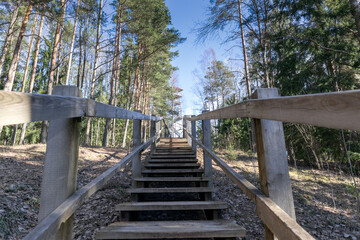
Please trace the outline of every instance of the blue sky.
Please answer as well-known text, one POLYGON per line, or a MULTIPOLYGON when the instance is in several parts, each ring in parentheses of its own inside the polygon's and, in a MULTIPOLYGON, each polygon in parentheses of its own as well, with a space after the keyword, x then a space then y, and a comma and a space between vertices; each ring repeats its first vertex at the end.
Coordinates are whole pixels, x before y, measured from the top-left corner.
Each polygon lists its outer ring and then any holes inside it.
POLYGON ((180 31, 182 37, 186 37, 188 39, 182 44, 181 44, 175 49, 179 51, 179 56, 173 60, 173 65, 179 68, 177 73, 178 77, 178 86, 183 89, 183 114, 198 114, 200 105, 196 105, 195 103, 201 103, 194 92, 196 80, 193 74, 194 69, 200 69, 200 61, 205 51, 213 47, 217 60, 223 61, 229 58, 231 53, 227 50, 235 44, 233 43, 225 46, 220 44, 222 40, 216 39, 210 39, 202 44, 195 44, 196 34, 193 30, 199 22, 206 20, 206 10, 210 5, 209 0, 164 0, 171 13, 173 27, 174 27, 180 31))

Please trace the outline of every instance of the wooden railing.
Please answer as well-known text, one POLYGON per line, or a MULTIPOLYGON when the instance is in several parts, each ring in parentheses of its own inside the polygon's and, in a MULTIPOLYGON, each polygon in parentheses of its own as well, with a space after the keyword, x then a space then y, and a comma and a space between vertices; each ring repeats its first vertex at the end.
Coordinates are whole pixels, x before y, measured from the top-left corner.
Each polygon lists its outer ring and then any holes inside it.
POLYGON ((290 181, 282 122, 306 124, 323 127, 341 129, 360 130, 360 90, 331 93, 314 94, 286 97, 278 97, 278 89, 257 89, 249 100, 212 111, 205 111, 197 116, 184 116, 184 137, 192 138, 192 145, 194 150, 198 144, 204 151, 204 168, 206 176, 211 177, 212 159, 256 204, 256 212, 265 224, 265 239, 272 239, 276 237, 280 239, 315 239, 296 222, 294 205, 290 181), (249 117, 254 119, 254 125, 261 191, 254 186, 224 162, 211 151, 210 119, 240 118, 249 117), (203 136, 203 144, 196 139, 196 120, 202 120, 203 136))
POLYGON ((139 112, 126 110, 85 98, 81 98, 81 91, 75 86, 55 86, 52 95, 30 94, 0 91, 0 126, 38 121, 50 120, 46 150, 44 171, 41 189, 39 223, 24 239, 30 240, 39 239, 72 239, 72 232, 73 214, 88 198, 105 185, 116 172, 132 160, 133 173, 140 172, 141 160, 141 152, 155 144, 163 129, 167 129, 164 134, 168 135, 169 131, 163 119, 159 117, 146 115, 139 112), (80 117, 97 117, 127 119, 133 119, 133 151, 112 167, 83 187, 76 191, 77 165, 79 148, 80 126, 80 117), (151 120, 151 135, 149 140, 144 143, 141 142, 141 120, 151 120), (164 128, 160 125, 164 124, 164 128))

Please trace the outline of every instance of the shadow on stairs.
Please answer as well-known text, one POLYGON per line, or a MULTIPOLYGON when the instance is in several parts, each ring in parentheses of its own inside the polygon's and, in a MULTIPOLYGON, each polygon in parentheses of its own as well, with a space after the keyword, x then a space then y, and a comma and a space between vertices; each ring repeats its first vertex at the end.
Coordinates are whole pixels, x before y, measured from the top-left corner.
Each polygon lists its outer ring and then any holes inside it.
POLYGON ((209 187, 209 179, 203 176, 203 170, 197 162, 196 156, 192 149, 184 138, 165 138, 160 140, 150 158, 144 163, 141 177, 133 179, 133 188, 129 190, 131 196, 132 202, 120 204, 116 206, 116 210, 121 212, 121 220, 101 229, 96 235, 96 239, 233 239, 245 237, 245 229, 228 220, 224 220, 220 219, 220 210, 227 208, 226 203, 212 200, 213 187, 209 187))

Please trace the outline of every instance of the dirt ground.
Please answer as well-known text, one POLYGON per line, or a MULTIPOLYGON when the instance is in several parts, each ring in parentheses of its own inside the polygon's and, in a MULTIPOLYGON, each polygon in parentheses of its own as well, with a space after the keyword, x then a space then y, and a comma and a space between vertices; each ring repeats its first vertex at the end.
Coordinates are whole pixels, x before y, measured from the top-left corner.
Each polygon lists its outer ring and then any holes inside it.
MULTIPOLYGON (((351 186, 351 179, 343 174, 322 171, 290 168, 297 218, 298 222, 317 239, 360 239, 360 222, 356 210, 356 201, 351 186)), ((22 239, 37 223, 37 216, 39 209, 41 181, 44 159, 45 145, 37 145, 15 146, 17 147, 0 146, 0 239, 22 239)), ((116 204, 129 201, 131 196, 125 190, 130 187, 131 169, 129 165, 113 177, 104 188, 98 191, 75 212, 74 239, 94 239, 94 234, 99 228, 117 220, 119 216, 114 209, 116 204)), ((255 215, 255 205, 236 185, 232 183, 218 167, 214 166, 215 199, 228 202, 229 208, 222 213, 224 219, 232 219, 247 229, 247 239, 263 239, 263 225, 260 219, 255 215)), ((117 162, 127 154, 127 150, 116 148, 97 148, 80 147, 78 188, 82 187, 117 162)), ((237 157, 233 160, 226 160, 233 157, 221 151, 218 155, 237 171, 258 187, 258 177, 256 160, 241 152, 236 153, 237 157)), ((201 160, 201 150, 198 154, 201 160)))

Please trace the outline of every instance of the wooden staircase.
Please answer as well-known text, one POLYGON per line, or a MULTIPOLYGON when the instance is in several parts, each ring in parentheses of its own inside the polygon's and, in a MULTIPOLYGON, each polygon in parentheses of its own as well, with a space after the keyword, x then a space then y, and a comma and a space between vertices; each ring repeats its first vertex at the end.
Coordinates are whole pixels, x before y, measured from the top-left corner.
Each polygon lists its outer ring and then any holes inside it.
POLYGON ((231 221, 218 219, 220 216, 219 211, 228 207, 224 202, 212 200, 213 187, 209 187, 209 179, 203 176, 203 170, 197 162, 195 155, 191 148, 188 144, 186 139, 180 138, 166 138, 161 139, 151 157, 143 166, 142 177, 133 179, 133 188, 129 190, 131 196, 132 202, 117 205, 115 209, 120 212, 121 218, 121 222, 113 223, 96 233, 96 239, 232 239, 245 237, 245 229, 237 225, 231 221))

